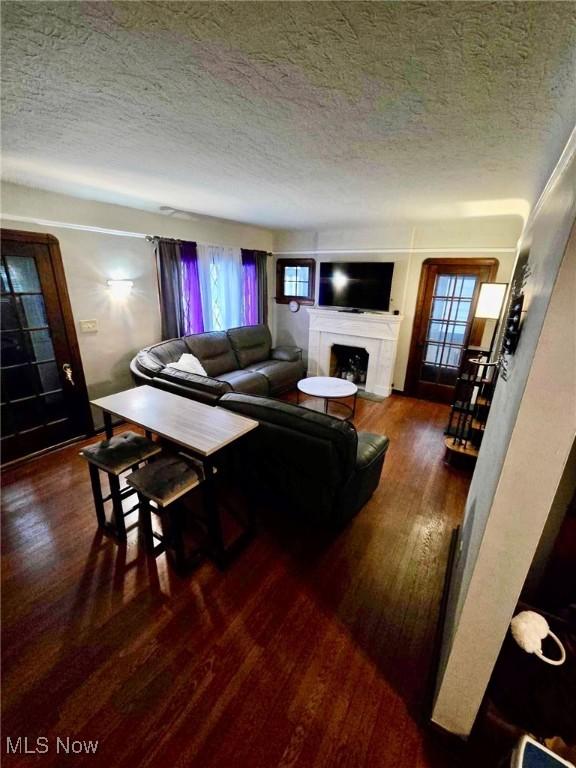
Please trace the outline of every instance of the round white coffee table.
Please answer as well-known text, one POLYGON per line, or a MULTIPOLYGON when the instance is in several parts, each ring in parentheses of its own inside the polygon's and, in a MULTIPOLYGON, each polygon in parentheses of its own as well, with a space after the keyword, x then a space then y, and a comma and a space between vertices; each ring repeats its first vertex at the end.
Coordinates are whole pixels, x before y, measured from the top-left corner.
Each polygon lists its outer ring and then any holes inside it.
POLYGON ((355 384, 346 380, 334 377, 319 376, 305 378, 299 381, 297 385, 297 403, 300 404, 300 393, 324 400, 324 413, 328 413, 329 402, 333 400, 339 400, 345 398, 354 397, 352 406, 346 403, 339 403, 340 406, 346 409, 347 414, 344 418, 345 420, 352 419, 355 414, 356 403, 358 388, 355 384))

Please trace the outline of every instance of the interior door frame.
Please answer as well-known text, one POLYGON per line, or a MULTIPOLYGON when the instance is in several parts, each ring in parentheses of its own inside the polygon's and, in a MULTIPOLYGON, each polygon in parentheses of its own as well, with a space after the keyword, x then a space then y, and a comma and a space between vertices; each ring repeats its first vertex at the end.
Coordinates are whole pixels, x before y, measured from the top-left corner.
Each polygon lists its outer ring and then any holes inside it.
MULTIPOLYGON (((410 345, 409 355, 406 373, 404 394, 417 397, 419 384, 419 343, 424 323, 428 321, 425 316, 424 305, 428 290, 428 283, 431 276, 431 267, 440 266, 465 267, 476 266, 489 268, 489 282, 496 280, 500 262, 495 258, 472 257, 468 258, 459 257, 455 258, 443 257, 425 259, 422 263, 410 345)), ((481 338, 485 324, 484 320, 473 320, 472 333, 476 333, 481 338)))
MULTIPOLYGON (((80 352, 73 314, 58 240, 55 236, 48 234, 17 230, 2 229, 0 231, 0 243, 4 248, 4 241, 15 241, 40 244, 48 247, 51 271, 56 289, 56 298, 61 310, 65 340, 68 346, 70 354, 70 361, 73 370, 75 394, 79 405, 77 415, 82 431, 78 436, 66 441, 65 444, 94 434, 94 426, 85 377, 80 352)), ((8 464, 15 464, 26 460, 32 456, 47 452, 62 445, 61 443, 15 459, 8 464)))

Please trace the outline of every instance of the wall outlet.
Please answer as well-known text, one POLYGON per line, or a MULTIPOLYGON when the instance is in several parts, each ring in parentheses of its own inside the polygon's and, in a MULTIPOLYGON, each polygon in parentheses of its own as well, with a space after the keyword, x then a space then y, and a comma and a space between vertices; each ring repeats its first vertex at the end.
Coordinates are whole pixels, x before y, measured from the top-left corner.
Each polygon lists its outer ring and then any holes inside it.
POLYGON ((98 332, 98 327, 97 320, 94 319, 90 320, 81 320, 79 323, 81 333, 94 333, 98 332))

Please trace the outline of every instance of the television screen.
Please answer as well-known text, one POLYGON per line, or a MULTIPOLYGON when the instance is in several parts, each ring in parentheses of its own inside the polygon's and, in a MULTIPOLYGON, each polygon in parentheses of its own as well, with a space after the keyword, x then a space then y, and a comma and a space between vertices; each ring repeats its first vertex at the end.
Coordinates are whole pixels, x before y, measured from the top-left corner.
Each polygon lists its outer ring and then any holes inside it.
POLYGON ((320 270, 319 305, 355 309, 389 311, 390 297, 394 263, 386 262, 321 262, 320 270))

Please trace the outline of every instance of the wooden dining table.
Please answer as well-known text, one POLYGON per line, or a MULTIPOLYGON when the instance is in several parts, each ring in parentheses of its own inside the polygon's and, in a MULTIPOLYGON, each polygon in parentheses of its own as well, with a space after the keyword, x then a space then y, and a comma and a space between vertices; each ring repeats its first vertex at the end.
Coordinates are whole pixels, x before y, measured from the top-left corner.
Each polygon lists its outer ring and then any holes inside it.
POLYGON ((201 485, 204 493, 204 501, 214 559, 220 567, 224 567, 248 538, 245 534, 227 548, 225 545, 216 493, 214 459, 218 453, 258 427, 257 421, 216 406, 211 406, 147 385, 142 385, 91 401, 92 405, 102 410, 106 435, 109 440, 113 436, 113 416, 140 427, 149 435, 154 434, 180 447, 202 462, 204 469, 204 481, 201 485))

